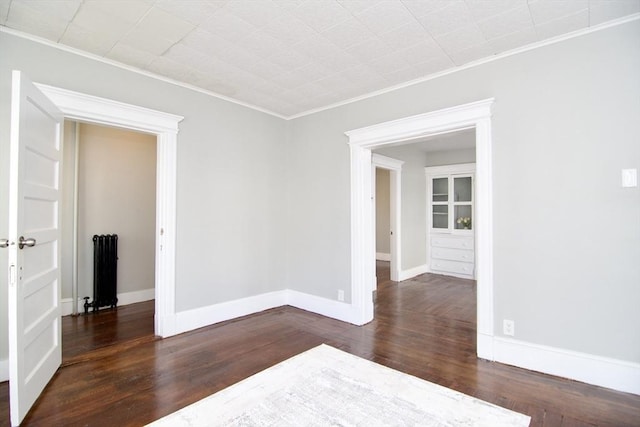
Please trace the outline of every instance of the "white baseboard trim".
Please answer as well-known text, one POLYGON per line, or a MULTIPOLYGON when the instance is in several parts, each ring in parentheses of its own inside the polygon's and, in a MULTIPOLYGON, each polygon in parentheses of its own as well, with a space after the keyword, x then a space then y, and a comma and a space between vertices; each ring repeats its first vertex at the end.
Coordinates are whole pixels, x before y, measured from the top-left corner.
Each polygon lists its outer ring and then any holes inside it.
POLYGON ((482 334, 484 333, 477 333, 477 355, 479 358, 494 361, 494 352, 493 348, 494 338, 492 335, 482 334))
POLYGON ((4 359, 6 360, 0 360, 0 382, 4 382, 9 380, 9 364, 8 359, 4 359))
MULTIPOLYGON (((145 301, 151 300, 155 298, 155 288, 150 288, 150 289, 121 293, 117 295, 118 301, 118 306, 122 306, 145 301)), ((72 298, 65 298, 61 300, 62 317, 64 316, 72 314, 72 298)), ((78 302, 78 313, 84 313, 84 300, 80 299, 78 302)))
POLYGON ((269 309, 282 306, 287 304, 287 291, 282 290, 240 299, 189 310, 176 313, 175 318, 173 335, 186 332, 217 323, 255 313, 269 309))
POLYGON ((321 297, 292 290, 286 291, 288 305, 304 310, 349 323, 353 323, 354 315, 354 310, 351 304, 349 304, 321 297))
POLYGON ((127 305, 147 301, 155 299, 155 288, 151 288, 142 290, 134 291, 118 294, 118 306, 127 305))
POLYGON ((535 344, 494 336, 493 343, 494 360, 503 363, 535 371, 567 378, 624 392, 640 395, 640 364, 583 353, 535 344))
POLYGON ((169 336, 189 331, 221 322, 256 313, 273 308, 288 305, 328 317, 355 324, 356 314, 354 307, 350 304, 292 290, 282 290, 199 308, 176 313, 175 319, 164 319, 166 323, 172 325, 169 336))
POLYGON ((422 265, 405 270, 400 270, 398 277, 398 281, 404 281, 422 274, 427 273, 429 270, 427 263, 422 265))
POLYGON ((377 252, 376 255, 376 260, 383 261, 390 261, 391 259, 391 254, 389 253, 381 253, 377 252))

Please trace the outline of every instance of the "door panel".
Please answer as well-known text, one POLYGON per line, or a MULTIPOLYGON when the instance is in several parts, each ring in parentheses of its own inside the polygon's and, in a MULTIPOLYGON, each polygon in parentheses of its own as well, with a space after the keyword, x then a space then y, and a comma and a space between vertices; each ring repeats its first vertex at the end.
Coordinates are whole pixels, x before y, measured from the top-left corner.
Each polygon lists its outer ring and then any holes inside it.
POLYGON ((61 112, 20 72, 14 70, 12 85, 10 181, 9 262, 10 269, 9 298, 9 354, 11 423, 18 426, 61 363, 59 229, 61 143, 63 118, 61 112), (21 237, 35 240, 34 244, 19 245, 21 237))

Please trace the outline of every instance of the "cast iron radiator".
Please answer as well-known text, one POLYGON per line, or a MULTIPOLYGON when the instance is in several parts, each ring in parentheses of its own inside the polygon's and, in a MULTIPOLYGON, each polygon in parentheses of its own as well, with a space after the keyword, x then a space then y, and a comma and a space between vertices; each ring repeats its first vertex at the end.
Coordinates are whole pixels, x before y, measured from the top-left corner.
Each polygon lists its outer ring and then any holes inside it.
POLYGON ((85 305, 84 303, 85 314, 88 313, 89 307, 92 307, 94 312, 102 307, 108 306, 112 308, 116 307, 117 303, 117 246, 118 236, 115 234, 111 235, 93 235, 94 251, 94 279, 93 284, 94 300, 90 304, 88 301, 89 297, 85 297, 85 305))

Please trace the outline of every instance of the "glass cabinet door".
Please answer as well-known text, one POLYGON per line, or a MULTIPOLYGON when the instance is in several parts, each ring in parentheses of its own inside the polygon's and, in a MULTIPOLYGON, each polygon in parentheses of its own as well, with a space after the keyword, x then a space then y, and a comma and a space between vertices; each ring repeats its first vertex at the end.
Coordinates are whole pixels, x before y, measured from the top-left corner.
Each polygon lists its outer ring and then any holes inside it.
POLYGON ((469 176, 465 177, 454 177, 454 202, 472 202, 472 178, 469 176))
POLYGON ((449 186, 449 181, 446 177, 444 178, 436 178, 432 180, 432 202, 448 202, 449 186))
POLYGON ((472 210, 470 205, 456 205, 454 208, 454 215, 455 221, 454 228, 457 230, 472 230, 472 210))
POLYGON ((432 227, 435 229, 448 229, 449 225, 449 179, 446 177, 442 178, 434 178, 432 181, 432 227))
POLYGON ((432 227, 435 229, 446 229, 449 227, 448 220, 448 205, 444 204, 445 205, 433 205, 432 218, 432 227))
POLYGON ((474 215, 474 164, 462 164, 458 165, 425 167, 428 212, 427 216, 428 226, 431 231, 441 234, 448 233, 467 237, 473 235, 474 215))
POLYGON ((453 182, 453 190, 454 198, 453 202, 454 214, 454 229, 459 230, 471 230, 473 221, 472 197, 473 191, 472 176, 464 176, 462 177, 454 177, 453 182))

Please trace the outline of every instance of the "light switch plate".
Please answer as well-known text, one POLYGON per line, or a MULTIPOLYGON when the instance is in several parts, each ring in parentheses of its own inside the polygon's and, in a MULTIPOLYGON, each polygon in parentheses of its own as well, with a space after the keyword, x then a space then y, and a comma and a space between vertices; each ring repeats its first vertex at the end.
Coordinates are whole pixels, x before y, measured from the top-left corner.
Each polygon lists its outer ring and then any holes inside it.
POLYGON ((637 169, 623 169, 622 172, 622 188, 636 187, 638 186, 637 179, 637 169))

